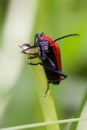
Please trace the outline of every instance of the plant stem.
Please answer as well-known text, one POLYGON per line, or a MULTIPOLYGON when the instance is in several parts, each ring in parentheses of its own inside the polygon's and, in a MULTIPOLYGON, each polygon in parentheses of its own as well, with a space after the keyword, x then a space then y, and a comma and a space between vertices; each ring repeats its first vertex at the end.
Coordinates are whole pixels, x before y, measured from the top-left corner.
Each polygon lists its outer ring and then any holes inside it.
MULTIPOLYGON (((55 108, 54 104, 53 99, 50 93, 50 90, 49 91, 49 92, 48 92, 46 97, 43 96, 45 96, 45 92, 47 88, 47 81, 43 68, 39 65, 37 66, 33 66, 32 69, 36 85, 37 92, 40 100, 41 105, 44 118, 45 122, 49 121, 53 121, 58 120, 58 119, 55 108)), ((58 124, 54 124, 52 125, 48 125, 46 126, 47 130, 60 130, 59 125, 58 124)))
POLYGON ((51 125, 52 126, 54 124, 61 124, 75 122, 86 121, 87 119, 87 118, 73 118, 71 119, 67 119, 54 121, 46 122, 42 122, 33 124, 29 124, 18 126, 9 127, 5 128, 0 128, 0 130, 19 130, 31 128, 44 126, 51 125))

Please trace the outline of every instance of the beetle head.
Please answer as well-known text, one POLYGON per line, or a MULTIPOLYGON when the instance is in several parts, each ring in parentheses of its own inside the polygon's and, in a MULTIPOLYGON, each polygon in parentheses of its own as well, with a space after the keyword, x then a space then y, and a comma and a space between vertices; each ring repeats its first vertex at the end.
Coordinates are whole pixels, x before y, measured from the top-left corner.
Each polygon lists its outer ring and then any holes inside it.
POLYGON ((49 45, 48 41, 44 40, 39 42, 41 48, 43 52, 48 52, 49 50, 49 45))

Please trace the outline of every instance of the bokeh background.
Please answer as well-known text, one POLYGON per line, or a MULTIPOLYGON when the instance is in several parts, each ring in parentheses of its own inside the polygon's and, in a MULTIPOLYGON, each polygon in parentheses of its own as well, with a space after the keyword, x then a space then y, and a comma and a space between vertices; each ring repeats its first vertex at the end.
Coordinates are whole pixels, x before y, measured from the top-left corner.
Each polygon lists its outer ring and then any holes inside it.
MULTIPOLYGON (((61 36, 72 33, 79 33, 81 37, 75 37, 58 41, 61 49, 62 62, 63 70, 68 76, 67 80, 62 81, 59 87, 53 85, 50 89, 54 100, 55 106, 59 119, 65 119, 67 118, 87 116, 86 104, 87 96, 87 37, 87 1, 85 0, 26 0, 0 0, 0 127, 6 127, 26 124, 40 122, 44 121, 43 115, 40 102, 37 93, 35 85, 37 85, 33 81, 33 77, 30 66, 27 65, 27 61, 26 57, 20 53, 21 49, 18 46, 24 43, 33 43, 34 36, 38 31, 38 33, 45 32, 45 34, 55 39, 61 36)), ((61 125, 61 130, 81 130, 82 128, 87 129, 86 123, 81 125, 76 128, 74 126, 66 125, 61 125)), ((40 128, 33 128, 39 130, 46 130, 45 126, 40 128)))

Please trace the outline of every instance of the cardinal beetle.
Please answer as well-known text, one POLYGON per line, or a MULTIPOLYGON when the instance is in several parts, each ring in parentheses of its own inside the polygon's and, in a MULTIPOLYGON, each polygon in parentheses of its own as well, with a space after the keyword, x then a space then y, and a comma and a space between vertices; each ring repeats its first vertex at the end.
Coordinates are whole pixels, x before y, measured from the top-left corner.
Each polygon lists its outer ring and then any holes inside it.
POLYGON ((40 57, 38 58, 42 61, 38 63, 28 63, 31 65, 39 65, 39 64, 43 66, 46 74, 46 76, 48 80, 48 86, 46 91, 45 92, 46 95, 49 89, 49 83, 58 84, 59 84, 61 80, 65 79, 67 76, 66 74, 62 72, 61 56, 60 51, 59 45, 55 42, 58 41, 62 39, 74 36, 78 36, 80 35, 76 33, 74 34, 65 35, 65 36, 58 38, 54 40, 51 38, 47 36, 46 37, 44 33, 38 34, 38 33, 35 35, 34 44, 32 47, 30 44, 26 44, 26 43, 19 47, 23 48, 22 49, 22 53, 23 53, 27 54, 29 59, 34 59, 32 58, 40 57))

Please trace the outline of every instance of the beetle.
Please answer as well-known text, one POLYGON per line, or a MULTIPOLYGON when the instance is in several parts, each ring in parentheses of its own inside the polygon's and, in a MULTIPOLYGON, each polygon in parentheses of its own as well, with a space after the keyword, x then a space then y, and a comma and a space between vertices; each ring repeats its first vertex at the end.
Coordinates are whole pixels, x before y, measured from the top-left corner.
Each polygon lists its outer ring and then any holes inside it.
POLYGON ((48 80, 48 86, 46 91, 45 92, 46 95, 49 89, 49 84, 51 83, 55 84, 59 84, 61 80, 65 79, 67 76, 66 74, 62 72, 62 68, 61 57, 60 48, 56 41, 58 41, 62 39, 74 36, 78 36, 80 35, 76 33, 74 34, 65 35, 65 36, 58 38, 54 40, 51 38, 47 36, 44 36, 46 35, 42 32, 41 34, 37 33, 35 36, 34 40, 34 44, 33 46, 29 44, 24 44, 21 46, 19 46, 23 49, 22 52, 28 55, 28 58, 31 59, 38 57, 40 57, 38 58, 42 61, 37 63, 31 63, 31 62, 28 64, 33 65, 39 65, 39 64, 43 66, 46 74, 46 76, 48 80))

